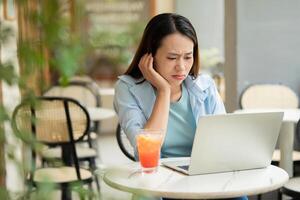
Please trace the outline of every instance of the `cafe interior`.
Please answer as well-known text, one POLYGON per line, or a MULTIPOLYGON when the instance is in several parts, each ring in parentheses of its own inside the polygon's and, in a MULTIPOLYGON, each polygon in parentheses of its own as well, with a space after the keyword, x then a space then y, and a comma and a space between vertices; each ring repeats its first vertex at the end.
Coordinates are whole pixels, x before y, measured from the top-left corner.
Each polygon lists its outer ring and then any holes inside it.
POLYGON ((0 199, 96 199, 109 200, 154 199, 222 199, 246 196, 251 200, 300 199, 300 111, 299 106, 300 84, 300 1, 257 0, 69 0, 2 0, 0 4, 0 148, 0 199), (114 88, 119 76, 126 71, 135 53, 147 22, 153 17, 162 13, 177 13, 189 19, 195 28, 198 37, 201 74, 208 74, 213 80, 228 113, 241 114, 275 112, 283 113, 275 149, 270 156, 270 163, 266 168, 189 176, 159 165, 157 172, 149 174, 141 172, 135 149, 131 145, 125 133, 119 125, 118 117, 113 105, 115 93, 114 88))

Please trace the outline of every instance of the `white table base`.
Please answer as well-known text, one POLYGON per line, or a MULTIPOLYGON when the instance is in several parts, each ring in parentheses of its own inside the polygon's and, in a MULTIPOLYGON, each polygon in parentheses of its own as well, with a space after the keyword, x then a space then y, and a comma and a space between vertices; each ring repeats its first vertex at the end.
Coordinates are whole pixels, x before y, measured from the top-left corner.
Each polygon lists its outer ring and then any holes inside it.
POLYGON ((289 175, 289 177, 293 177, 293 161, 292 157, 293 151, 294 137, 295 127, 295 123, 291 122, 284 122, 286 123, 282 123, 282 124, 279 136, 279 145, 281 157, 279 165, 282 168, 286 170, 286 171, 289 175))

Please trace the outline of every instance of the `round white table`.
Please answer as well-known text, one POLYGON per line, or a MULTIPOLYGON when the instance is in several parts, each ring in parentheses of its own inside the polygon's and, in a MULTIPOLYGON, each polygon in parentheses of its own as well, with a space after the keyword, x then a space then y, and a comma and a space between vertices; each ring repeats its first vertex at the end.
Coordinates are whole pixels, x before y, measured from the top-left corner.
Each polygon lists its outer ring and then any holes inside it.
POLYGON ((283 122, 288 122, 297 123, 300 118, 300 109, 275 109, 269 108, 271 109, 243 109, 234 111, 234 113, 253 113, 270 112, 283 112, 284 114, 283 118, 283 122))
POLYGON ((98 90, 100 95, 103 96, 112 96, 116 93, 115 92, 114 88, 99 88, 99 90, 98 90))
POLYGON ((287 171, 290 177, 294 176, 293 175, 293 162, 292 157, 293 151, 294 137, 295 129, 295 125, 298 121, 300 118, 300 109, 273 109, 270 108, 266 109, 248 109, 236 110, 235 113, 249 113, 270 112, 284 112, 283 122, 280 131, 279 138, 280 158, 280 167, 287 171))
POLYGON ((260 169, 220 173, 201 175, 188 176, 164 167, 160 166, 157 173, 149 174, 142 174, 139 170, 139 163, 131 163, 113 168, 109 168, 104 175, 104 179, 105 183, 114 188, 138 195, 171 198, 198 199, 204 199, 227 198, 237 197, 245 195, 252 195, 259 194, 275 190, 281 187, 289 178, 288 174, 281 168, 273 166, 272 165, 266 168, 260 169))
POLYGON ((115 116, 116 116, 116 114, 114 110, 105 108, 97 107, 90 107, 88 108, 87 109, 87 110, 89 114, 92 121, 99 121, 111 118, 115 116))

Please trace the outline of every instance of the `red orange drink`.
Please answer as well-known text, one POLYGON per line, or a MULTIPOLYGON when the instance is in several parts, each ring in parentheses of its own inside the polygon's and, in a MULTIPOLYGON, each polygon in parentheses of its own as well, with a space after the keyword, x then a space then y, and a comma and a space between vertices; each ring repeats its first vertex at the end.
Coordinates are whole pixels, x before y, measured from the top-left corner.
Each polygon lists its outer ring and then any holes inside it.
POLYGON ((140 134, 136 137, 138 151, 140 163, 142 167, 142 171, 148 173, 150 173, 156 171, 159 163, 160 156, 160 152, 162 140, 162 131, 158 130, 147 130, 143 129, 145 130, 141 130, 140 134))

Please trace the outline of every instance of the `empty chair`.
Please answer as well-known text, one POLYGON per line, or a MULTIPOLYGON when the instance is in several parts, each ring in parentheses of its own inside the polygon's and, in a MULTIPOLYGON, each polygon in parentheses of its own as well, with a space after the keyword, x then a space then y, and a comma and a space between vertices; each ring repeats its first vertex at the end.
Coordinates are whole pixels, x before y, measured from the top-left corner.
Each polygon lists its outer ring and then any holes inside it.
MULTIPOLYGON (((299 102, 298 96, 293 90, 288 87, 284 85, 278 84, 254 84, 245 89, 241 95, 240 101, 240 105, 242 109, 294 109, 298 108, 299 102)), ((275 149, 272 160, 276 163, 280 161, 280 151, 275 149)), ((300 161, 300 152, 294 150, 293 155, 293 161, 300 161)))
MULTIPOLYGON (((64 97, 73 98, 80 102, 82 105, 88 108, 99 107, 101 106, 101 99, 100 95, 98 91, 98 87, 96 83, 86 78, 82 79, 74 77, 76 78, 71 80, 69 84, 70 85, 64 86, 56 85, 51 87, 47 90, 44 92, 43 96, 51 96, 64 97)), ((92 122, 92 128, 90 128, 94 131, 91 133, 91 137, 95 139, 97 136, 95 133, 98 129, 100 125, 98 120, 97 122, 92 122)))
MULTIPOLYGON (((78 101, 86 107, 96 107, 100 106, 100 99, 95 92, 95 89, 92 89, 92 87, 89 87, 90 84, 86 82, 75 82, 65 87, 59 86, 54 86, 47 90, 42 96, 55 97, 65 97, 72 98, 78 101)), ((88 147, 77 146, 78 154, 79 159, 85 161, 89 161, 91 169, 95 169, 95 160, 97 156, 96 146, 94 149, 91 141, 97 139, 97 135, 94 131, 98 129, 98 123, 91 123, 92 127, 90 131, 83 140, 88 143, 88 147)), ((60 148, 50 148, 44 150, 42 157, 47 159, 52 158, 60 158, 60 148)))
POLYGON ((91 83, 95 81, 90 77, 86 75, 77 75, 70 78, 71 82, 75 81, 76 82, 84 82, 91 83))
POLYGON ((26 142, 30 142, 35 141, 30 138, 35 138, 36 141, 49 146, 58 146, 62 149, 61 151, 64 164, 62 166, 42 167, 36 167, 36 155, 41 153, 35 149, 36 145, 31 145, 32 151, 32 168, 27 176, 30 183, 34 186, 45 184, 53 183, 62 189, 62 199, 71 199, 71 193, 70 188, 72 184, 80 182, 83 184, 88 184, 90 188, 93 180, 93 175, 91 171, 79 167, 78 156, 75 144, 81 140, 89 132, 89 116, 85 108, 76 101, 70 98, 48 97, 41 97, 33 104, 25 101, 16 108, 13 114, 13 127, 17 134, 26 142))
POLYGON ((55 96, 73 98, 80 102, 80 103, 86 107, 100 107, 101 105, 101 101, 100 96, 97 89, 94 84, 87 82, 80 81, 76 80, 78 81, 71 81, 69 85, 65 86, 56 85, 51 87, 46 91, 44 92, 43 96, 55 96))
POLYGON ((290 108, 297 108, 299 103, 298 97, 294 91, 288 87, 284 85, 276 84, 255 84, 245 89, 241 96, 240 102, 241 108, 246 109, 269 108, 279 108, 283 109, 290 108))

